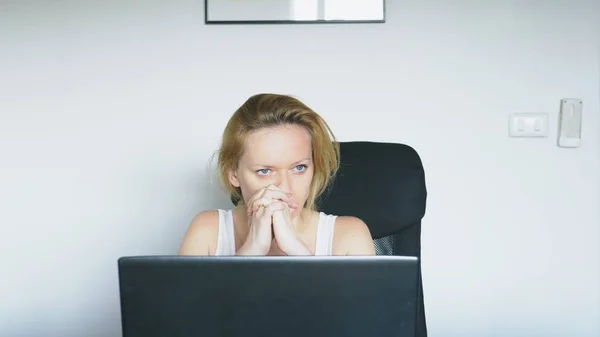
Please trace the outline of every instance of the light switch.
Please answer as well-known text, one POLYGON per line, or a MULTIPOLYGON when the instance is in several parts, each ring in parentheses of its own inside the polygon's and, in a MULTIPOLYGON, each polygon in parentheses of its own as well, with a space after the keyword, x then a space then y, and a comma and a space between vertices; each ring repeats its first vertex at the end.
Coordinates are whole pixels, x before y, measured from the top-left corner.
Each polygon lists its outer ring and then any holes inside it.
POLYGON ((509 135, 512 137, 548 137, 548 113, 512 113, 509 117, 509 135))
POLYGON ((517 131, 521 132, 525 131, 525 120, 522 118, 518 118, 516 122, 517 122, 517 131))

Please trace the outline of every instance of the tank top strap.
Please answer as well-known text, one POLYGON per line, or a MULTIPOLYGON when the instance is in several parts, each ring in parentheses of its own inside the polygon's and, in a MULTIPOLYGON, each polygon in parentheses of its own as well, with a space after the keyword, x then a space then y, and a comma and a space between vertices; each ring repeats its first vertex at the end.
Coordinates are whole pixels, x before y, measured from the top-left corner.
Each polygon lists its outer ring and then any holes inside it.
POLYGON ((333 215, 329 215, 322 212, 320 212, 319 217, 317 231, 315 251, 315 255, 332 255, 333 240, 335 223, 337 216, 333 215))
POLYGON ((235 244, 235 234, 234 227, 233 214, 232 210, 226 210, 218 209, 219 216, 218 233, 217 247, 216 248, 215 255, 235 255, 236 251, 235 244))

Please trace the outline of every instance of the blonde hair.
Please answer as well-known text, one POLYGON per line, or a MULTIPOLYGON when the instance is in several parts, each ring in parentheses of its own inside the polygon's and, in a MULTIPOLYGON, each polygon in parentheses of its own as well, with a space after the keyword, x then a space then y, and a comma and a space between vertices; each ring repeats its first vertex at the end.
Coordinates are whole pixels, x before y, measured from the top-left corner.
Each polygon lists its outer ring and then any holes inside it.
POLYGON ((315 211, 317 198, 323 193, 339 169, 340 156, 339 145, 328 124, 315 112, 299 100, 290 96, 264 93, 251 96, 242 106, 237 109, 226 125, 218 153, 218 162, 217 167, 219 179, 232 201, 238 206, 243 205, 244 201, 240 189, 231 185, 228 178, 228 172, 236 169, 244 150, 244 146, 248 135, 256 130, 284 125, 298 125, 304 127, 311 137, 314 172, 305 207, 315 211))

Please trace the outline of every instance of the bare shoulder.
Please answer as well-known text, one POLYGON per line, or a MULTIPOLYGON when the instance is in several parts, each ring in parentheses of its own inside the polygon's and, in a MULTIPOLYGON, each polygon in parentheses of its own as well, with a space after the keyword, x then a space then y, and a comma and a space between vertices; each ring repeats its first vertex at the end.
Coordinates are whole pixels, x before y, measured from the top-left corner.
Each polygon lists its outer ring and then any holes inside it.
POLYGON ((351 216, 338 216, 335 222, 335 226, 333 252, 334 255, 375 255, 375 250, 372 237, 369 229, 365 222, 359 218, 351 216))
POLYGON ((195 216, 188 227, 179 249, 178 255, 214 255, 215 253, 218 237, 219 214, 217 210, 208 210, 202 212, 195 216))

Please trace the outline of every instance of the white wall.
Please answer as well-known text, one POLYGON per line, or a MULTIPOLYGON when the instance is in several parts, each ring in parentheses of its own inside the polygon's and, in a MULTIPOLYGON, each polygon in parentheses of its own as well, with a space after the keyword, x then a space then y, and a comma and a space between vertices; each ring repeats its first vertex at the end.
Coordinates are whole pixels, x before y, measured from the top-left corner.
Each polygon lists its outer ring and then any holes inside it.
POLYGON ((423 229, 423 263, 428 323, 431 336, 598 336, 600 332, 600 70, 600 3, 594 0, 514 1, 387 1, 387 23, 375 25, 302 25, 204 26, 202 1, 0 1, 0 291, 0 336, 119 336, 120 328, 116 259, 124 255, 174 253, 193 214, 210 207, 230 207, 226 198, 207 177, 207 164, 229 115, 251 94, 268 91, 295 94, 304 99, 330 122, 340 139, 405 142, 416 148, 424 161, 429 192, 428 207, 423 229), (583 145, 576 150, 555 147, 559 99, 573 96, 584 100, 583 145), (512 112, 549 112, 551 137, 544 139, 507 138, 508 114, 512 112))

